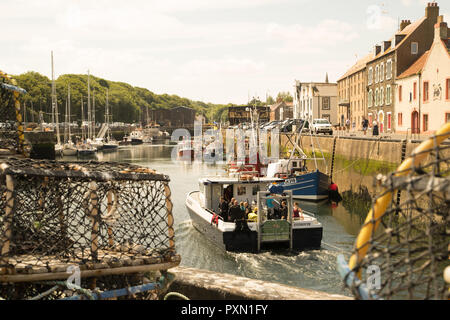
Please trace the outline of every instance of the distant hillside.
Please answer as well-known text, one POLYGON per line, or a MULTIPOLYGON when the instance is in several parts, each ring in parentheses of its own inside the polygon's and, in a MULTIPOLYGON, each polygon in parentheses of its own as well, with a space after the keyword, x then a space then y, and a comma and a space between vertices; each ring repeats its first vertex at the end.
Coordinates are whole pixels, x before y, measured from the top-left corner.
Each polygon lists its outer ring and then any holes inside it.
MULTIPOLYGON (((194 109, 198 115, 204 115, 210 121, 226 120, 227 112, 225 112, 227 105, 214 104, 191 100, 174 95, 163 94, 159 95, 144 88, 134 87, 126 83, 106 80, 90 75, 91 99, 93 94, 95 95, 96 121, 103 122, 106 102, 106 89, 109 89, 109 104, 113 117, 113 121, 131 123, 145 120, 147 108, 151 109, 169 109, 179 106, 186 106, 194 109)), ((45 121, 49 121, 51 109, 51 79, 36 72, 28 72, 20 75, 14 76, 19 86, 23 88, 29 92, 22 98, 28 108, 33 105, 35 121, 37 121, 37 114, 41 109, 45 114, 45 121)), ((67 74, 59 77, 56 81, 57 96, 60 121, 64 121, 64 115, 69 83, 71 90, 71 110, 72 120, 81 121, 81 98, 85 105, 84 110, 86 119, 87 91, 87 75, 67 74)), ((28 109, 27 116, 29 122, 31 118, 31 111, 28 109)))

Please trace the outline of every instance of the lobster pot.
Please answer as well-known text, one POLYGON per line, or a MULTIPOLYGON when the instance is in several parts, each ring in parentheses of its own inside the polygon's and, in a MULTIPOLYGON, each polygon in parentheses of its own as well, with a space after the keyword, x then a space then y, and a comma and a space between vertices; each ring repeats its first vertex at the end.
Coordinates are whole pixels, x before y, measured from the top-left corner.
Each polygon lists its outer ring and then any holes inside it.
POLYGON ((19 142, 19 135, 23 133, 21 110, 21 106, 18 97, 20 96, 11 89, 11 78, 0 70, 0 149, 3 154, 6 150, 10 153, 16 154, 20 153, 19 142))
POLYGON ((24 160, 11 159, 1 164, 0 175, 1 198, 0 205, 0 282, 23 282, 45 280, 67 279, 67 271, 70 266, 77 266, 81 271, 81 277, 86 277, 123 274, 167 269, 179 264, 180 259, 175 250, 172 210, 172 203, 170 198, 169 177, 149 169, 126 164, 97 162, 67 162, 24 160))
POLYGON ((449 140, 450 124, 446 124, 444 134, 437 134, 422 143, 396 171, 386 176, 379 175, 378 181, 385 190, 374 199, 371 210, 363 225, 353 251, 354 265, 345 278, 346 285, 358 299, 448 299, 450 295, 450 280, 448 276, 450 269, 449 257, 450 221, 450 147, 449 140))

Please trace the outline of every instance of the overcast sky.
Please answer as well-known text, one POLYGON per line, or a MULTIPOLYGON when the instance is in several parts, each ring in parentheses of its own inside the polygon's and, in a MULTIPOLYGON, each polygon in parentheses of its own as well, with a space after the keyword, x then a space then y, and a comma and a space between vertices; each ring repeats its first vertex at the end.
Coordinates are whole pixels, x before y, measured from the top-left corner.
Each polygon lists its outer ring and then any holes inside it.
MULTIPOLYGON (((328 71, 330 81, 335 81, 359 58, 370 52, 375 44, 388 39, 396 32, 399 19, 416 20, 424 15, 427 0, 387 0, 383 1, 347 0, 336 1, 313 0, 108 0, 0 0, 1 29, 0 34, 0 70, 14 75, 33 70, 51 77, 50 51, 54 50, 55 76, 67 73, 85 74, 89 68, 91 74, 110 80, 127 82, 135 86, 143 87, 159 94, 165 93, 174 94, 194 100, 217 103, 246 103, 249 97, 258 96, 264 101, 266 94, 274 96, 280 91, 293 91, 294 80, 309 81, 324 81, 328 71)), ((441 12, 447 22, 450 9, 448 1, 440 1, 441 12)))

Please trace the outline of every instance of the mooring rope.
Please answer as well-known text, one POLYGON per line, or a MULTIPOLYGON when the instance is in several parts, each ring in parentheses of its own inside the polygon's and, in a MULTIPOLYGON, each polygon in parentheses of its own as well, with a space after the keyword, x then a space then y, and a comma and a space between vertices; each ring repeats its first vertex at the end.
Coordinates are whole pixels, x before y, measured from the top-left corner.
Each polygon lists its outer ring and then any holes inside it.
POLYGON ((188 297, 180 293, 176 292, 171 292, 167 293, 164 297, 164 300, 168 300, 168 298, 172 296, 180 298, 184 300, 191 300, 188 297))

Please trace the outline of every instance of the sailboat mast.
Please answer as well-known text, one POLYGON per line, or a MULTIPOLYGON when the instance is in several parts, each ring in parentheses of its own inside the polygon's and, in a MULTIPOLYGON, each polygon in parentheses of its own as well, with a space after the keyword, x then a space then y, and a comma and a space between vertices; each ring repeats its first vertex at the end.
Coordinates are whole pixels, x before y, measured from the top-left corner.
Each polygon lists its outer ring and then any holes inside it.
POLYGON ((70 83, 68 86, 68 141, 70 141, 71 137, 71 123, 70 114, 71 110, 70 105, 71 101, 70 100, 70 83))
POLYGON ((83 143, 85 139, 85 135, 84 118, 84 110, 83 95, 81 98, 81 110, 82 126, 81 124, 82 130, 82 137, 83 143))
POLYGON ((91 120, 91 113, 90 96, 90 78, 89 69, 88 71, 88 98, 87 103, 88 121, 88 137, 89 139, 92 138, 91 125, 92 125, 91 120))
POLYGON ((59 129, 58 112, 57 104, 56 89, 54 73, 54 68, 53 51, 51 51, 51 55, 52 75, 52 123, 55 124, 56 128, 57 142, 58 145, 61 144, 60 137, 59 129))
POLYGON ((92 110, 93 108, 92 115, 92 123, 93 121, 92 128, 92 135, 94 139, 95 137, 95 128, 96 124, 95 117, 95 87, 93 90, 93 103, 92 110))
POLYGON ((65 113, 64 126, 64 143, 65 145, 68 141, 68 100, 66 99, 65 113))

